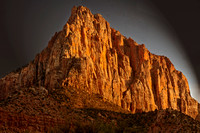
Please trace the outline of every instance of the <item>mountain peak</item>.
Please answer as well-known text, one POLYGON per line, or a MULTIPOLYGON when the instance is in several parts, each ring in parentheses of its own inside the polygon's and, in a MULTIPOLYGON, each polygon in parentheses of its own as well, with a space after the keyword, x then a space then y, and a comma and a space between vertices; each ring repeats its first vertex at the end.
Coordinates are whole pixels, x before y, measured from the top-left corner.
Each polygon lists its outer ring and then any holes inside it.
MULTIPOLYGON (((6 99, 22 88, 34 90, 38 90, 55 94, 54 92, 62 92, 62 95, 66 95, 72 91, 82 91, 92 95, 93 94, 99 95, 104 100, 112 103, 120 107, 133 113, 153 111, 157 109, 164 109, 171 108, 182 112, 194 118, 198 117, 199 111, 198 107, 199 103, 190 96, 188 83, 186 77, 180 72, 176 70, 168 58, 150 53, 144 44, 140 45, 136 43, 133 39, 129 38, 128 39, 118 31, 110 27, 110 24, 99 14, 93 15, 89 9, 80 5, 79 7, 73 7, 70 18, 62 30, 54 35, 48 45, 41 53, 36 56, 34 60, 25 67, 18 71, 10 74, 0 80, 0 99, 6 99)), ((84 108, 85 105, 84 100, 79 100, 78 103, 75 102, 79 108, 84 108)), ((68 101, 64 100, 62 101, 65 103, 68 101)))
POLYGON ((74 6, 71 11, 71 15, 68 21, 69 24, 70 22, 70 24, 74 22, 75 23, 80 20, 84 21, 85 20, 86 20, 91 17, 93 17, 93 15, 90 10, 86 7, 82 6, 77 6, 79 7, 74 6))
POLYGON ((78 6, 74 6, 71 11, 72 14, 80 13, 81 11, 81 13, 86 12, 91 13, 91 12, 87 7, 81 6, 76 7, 78 6))

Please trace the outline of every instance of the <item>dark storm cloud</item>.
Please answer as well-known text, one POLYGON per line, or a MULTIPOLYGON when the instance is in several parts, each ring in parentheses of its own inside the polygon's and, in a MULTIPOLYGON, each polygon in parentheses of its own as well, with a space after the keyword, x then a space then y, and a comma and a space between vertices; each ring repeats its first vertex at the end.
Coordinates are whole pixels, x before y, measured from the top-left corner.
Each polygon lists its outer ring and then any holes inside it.
POLYGON ((153 53, 167 55, 180 70, 184 70, 187 78, 192 76, 190 69, 190 64, 187 66, 187 59, 184 63, 183 55, 185 54, 178 44, 178 41, 174 41, 177 34, 191 62, 197 76, 200 82, 200 63, 198 60, 200 55, 198 53, 200 50, 198 37, 200 29, 198 16, 200 8, 198 0, 192 0, 188 3, 182 1, 180 3, 170 0, 166 1, 150 0, 152 1, 144 0, 58 0, 1 0, 0 9, 0 61, 1 62, 0 69, 0 77, 17 68, 26 64, 35 58, 33 57, 48 45, 47 44, 56 31, 60 31, 69 18, 71 12, 71 8, 75 5, 82 5, 86 6, 94 13, 100 13, 110 23, 112 27, 118 30, 127 37, 131 37, 140 43, 145 43, 148 49, 153 53), (171 32, 169 26, 164 26, 160 24, 165 22, 160 16, 160 12, 155 9, 154 5, 158 8, 175 30, 176 35, 171 32), (170 34, 175 37, 166 37, 170 34), (160 32, 161 36, 157 36, 160 32), (189 68, 182 68, 187 67, 189 68))

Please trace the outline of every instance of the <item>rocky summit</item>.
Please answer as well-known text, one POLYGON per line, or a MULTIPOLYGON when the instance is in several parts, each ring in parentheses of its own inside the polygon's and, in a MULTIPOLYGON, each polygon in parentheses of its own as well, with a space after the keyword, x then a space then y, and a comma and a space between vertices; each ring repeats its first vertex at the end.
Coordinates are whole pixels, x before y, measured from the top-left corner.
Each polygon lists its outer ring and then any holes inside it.
MULTIPOLYGON (((198 102, 191 97, 187 79, 182 72, 178 71, 167 57, 153 54, 148 51, 144 44, 141 45, 136 43, 133 39, 125 37, 118 31, 110 27, 110 24, 99 14, 93 15, 89 9, 80 5, 79 7, 73 7, 70 18, 61 31, 55 34, 49 42, 47 47, 40 53, 26 66, 17 70, 12 72, 0 80, 0 97, 1 101, 5 101, 7 99, 12 99, 16 92, 20 92, 20 95, 28 91, 34 92, 35 97, 44 93, 43 97, 47 97, 49 99, 60 90, 59 94, 66 95, 71 91, 82 91, 90 95, 98 95, 102 100, 102 102, 108 102, 120 107, 125 110, 134 113, 147 112, 157 110, 162 110, 168 108, 179 111, 194 118, 198 119, 198 115, 200 111, 198 102)), ((84 104, 76 103, 79 108, 84 108, 84 104)), ((78 99, 80 93, 77 93, 74 99, 78 99)), ((62 105, 66 104, 68 100, 64 99, 62 105)))

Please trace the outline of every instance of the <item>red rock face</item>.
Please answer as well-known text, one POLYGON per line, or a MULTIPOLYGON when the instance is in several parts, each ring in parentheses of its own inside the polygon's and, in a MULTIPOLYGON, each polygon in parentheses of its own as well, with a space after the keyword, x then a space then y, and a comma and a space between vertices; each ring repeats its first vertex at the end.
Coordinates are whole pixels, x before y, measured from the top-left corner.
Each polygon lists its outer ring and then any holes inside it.
POLYGON ((17 72, 13 72, 0 80, 0 98, 3 99, 7 98, 14 90, 21 87, 42 86, 49 91, 62 87, 82 89, 90 93, 100 94, 106 100, 116 104, 132 112, 152 111, 156 109, 162 109, 171 108, 182 112, 194 118, 198 115, 198 102, 191 97, 187 79, 183 74, 175 69, 173 65, 167 57, 152 54, 146 49, 144 44, 140 45, 130 38, 128 39, 119 32, 109 26, 111 25, 99 14, 94 15, 85 7, 73 7, 71 16, 62 31, 54 35, 46 48, 39 54, 35 58, 30 64, 17 72))

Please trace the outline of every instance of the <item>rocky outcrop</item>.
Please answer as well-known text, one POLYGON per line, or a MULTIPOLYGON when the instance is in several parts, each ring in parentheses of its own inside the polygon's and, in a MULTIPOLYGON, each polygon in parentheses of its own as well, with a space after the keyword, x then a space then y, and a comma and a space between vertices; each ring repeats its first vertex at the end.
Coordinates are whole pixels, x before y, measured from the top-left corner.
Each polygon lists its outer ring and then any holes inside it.
POLYGON ((191 97, 187 79, 183 74, 175 69, 173 65, 167 57, 155 55, 151 53, 146 49, 144 44, 140 45, 136 43, 133 39, 124 37, 119 31, 117 31, 109 26, 111 25, 99 14, 93 15, 88 8, 82 6, 78 7, 74 7, 68 21, 61 31, 54 35, 46 48, 39 54, 35 58, 29 65, 16 72, 13 72, 0 80, 0 98, 4 99, 11 95, 13 91, 21 87, 25 87, 29 88, 33 86, 41 86, 45 88, 50 92, 61 87, 68 88, 82 89, 90 93, 100 94, 104 99, 133 112, 152 111, 156 109, 162 109, 171 108, 182 112, 194 118, 198 115, 198 102, 191 97))

